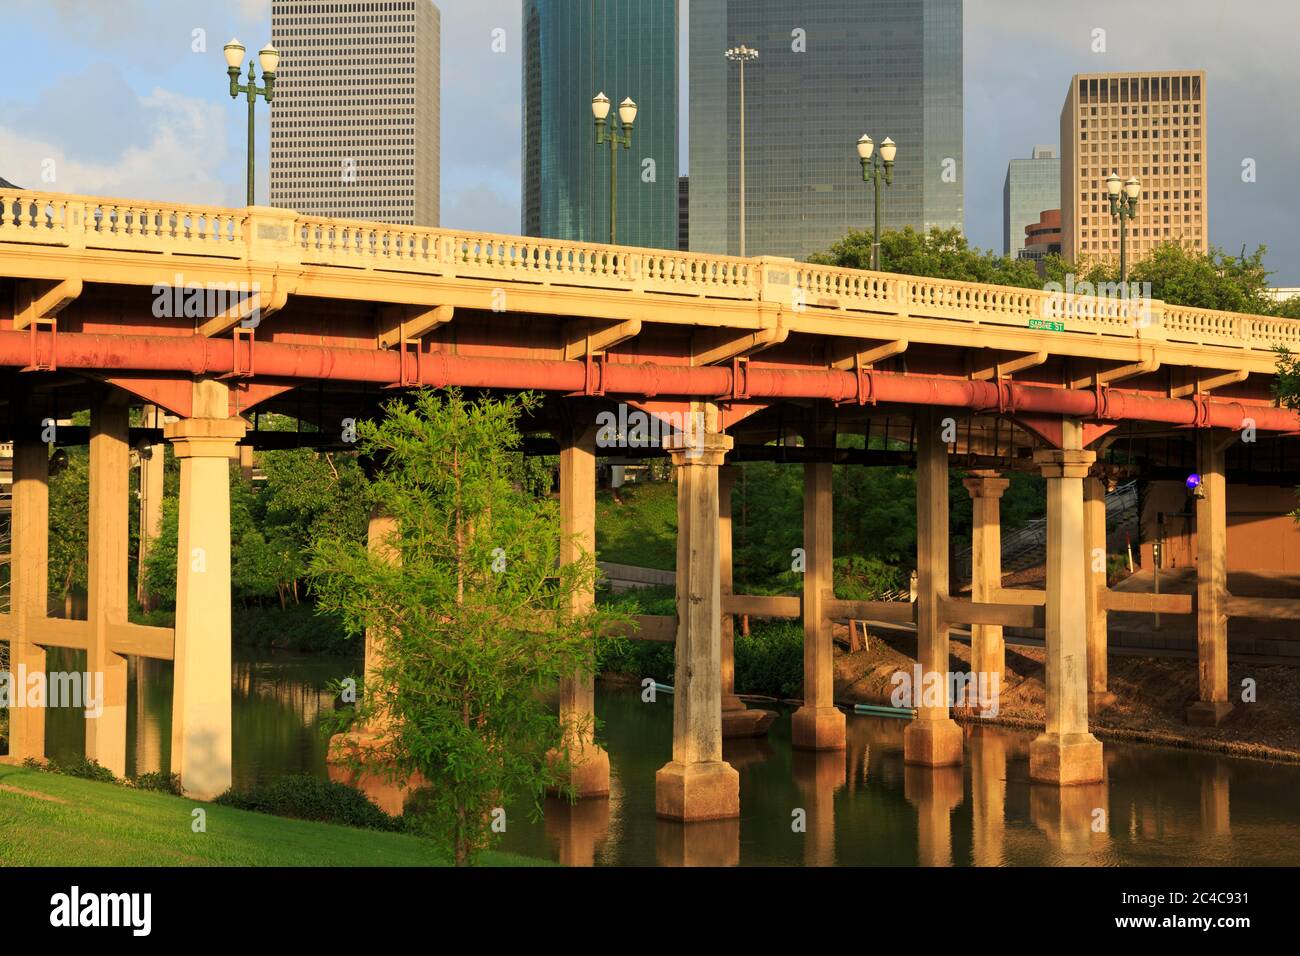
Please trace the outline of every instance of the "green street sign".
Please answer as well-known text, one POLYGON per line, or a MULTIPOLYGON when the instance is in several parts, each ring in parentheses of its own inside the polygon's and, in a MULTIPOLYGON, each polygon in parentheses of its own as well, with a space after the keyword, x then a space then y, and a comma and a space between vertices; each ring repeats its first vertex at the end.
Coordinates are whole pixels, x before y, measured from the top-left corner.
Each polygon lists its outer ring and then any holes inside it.
POLYGON ((1065 331, 1065 326, 1063 321, 1046 320, 1038 319, 1030 319, 1027 327, 1032 330, 1044 330, 1060 332, 1065 331))

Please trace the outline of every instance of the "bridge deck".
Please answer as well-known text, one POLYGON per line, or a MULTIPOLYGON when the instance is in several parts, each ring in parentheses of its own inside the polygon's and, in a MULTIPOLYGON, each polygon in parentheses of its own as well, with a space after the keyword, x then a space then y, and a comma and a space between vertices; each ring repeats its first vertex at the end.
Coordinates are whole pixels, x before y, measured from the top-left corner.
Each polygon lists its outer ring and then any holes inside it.
MULTIPOLYGON (((893 341, 994 350, 1027 357, 1037 353, 1132 365, 1134 373, 1163 366, 1271 374, 1278 344, 1300 351, 1300 321, 1167 305, 1161 301, 1089 296, 835 268, 769 257, 753 259, 319 218, 268 208, 233 209, 0 189, 0 276, 46 283, 76 282, 142 286, 256 284, 268 301, 304 297, 432 308, 441 307, 733 330, 757 335, 747 352, 785 341, 792 334, 841 337, 869 349, 872 342, 893 341)), ((692 365, 729 357, 742 345, 697 354, 692 365)), ((155 333, 192 334, 193 328, 178 325, 155 333)))

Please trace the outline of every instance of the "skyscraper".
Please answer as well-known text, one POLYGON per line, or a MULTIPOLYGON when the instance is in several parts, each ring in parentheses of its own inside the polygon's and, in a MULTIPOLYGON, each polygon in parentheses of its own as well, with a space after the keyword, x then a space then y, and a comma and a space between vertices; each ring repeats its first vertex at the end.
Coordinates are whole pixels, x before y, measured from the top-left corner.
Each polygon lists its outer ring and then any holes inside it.
POLYGON ((1009 163, 1004 186, 1003 208, 1004 216, 1004 256, 1015 257, 1025 244, 1025 227, 1038 222, 1043 211, 1060 209, 1060 160, 1052 147, 1034 146, 1030 159, 1012 159, 1009 163))
POLYGON ((618 146, 618 244, 677 249, 678 145, 678 5, 676 0, 525 0, 523 7, 523 232, 528 235, 608 243, 610 215, 610 147, 596 145, 591 99, 603 91, 612 102, 611 123, 618 117, 617 105, 629 96, 639 107, 630 151, 618 146))
POLYGON ((306 214, 430 226, 438 225, 440 201, 440 11, 432 0, 272 0, 272 41, 281 54, 271 111, 271 204, 306 214))
POLYGON ((898 146, 892 186, 883 187, 882 228, 963 227, 962 0, 811 0, 796 5, 781 0, 692 0, 690 7, 690 243, 692 251, 737 253, 739 244, 739 69, 724 57, 724 50, 741 44, 759 49, 759 59, 745 66, 747 253, 804 257, 827 248, 852 229, 870 229, 873 216, 873 192, 863 181, 854 146, 864 131, 878 144, 890 136, 898 146))
POLYGON ((1122 180, 1137 177, 1142 187, 1135 220, 1125 222, 1130 263, 1164 241, 1182 241, 1201 253, 1209 248, 1206 195, 1205 71, 1167 71, 1074 75, 1061 114, 1061 195, 1063 255, 1072 260, 1109 260, 1118 256, 1120 227, 1110 214, 1106 180, 1113 170, 1122 180))

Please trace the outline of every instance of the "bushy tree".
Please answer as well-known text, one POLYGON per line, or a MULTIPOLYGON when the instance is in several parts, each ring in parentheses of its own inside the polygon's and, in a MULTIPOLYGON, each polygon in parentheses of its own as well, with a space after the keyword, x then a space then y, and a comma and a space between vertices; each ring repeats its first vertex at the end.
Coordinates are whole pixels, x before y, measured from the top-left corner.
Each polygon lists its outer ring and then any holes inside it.
MULTIPOLYGON (((1044 281, 1031 261, 999 256, 990 251, 972 248, 958 228, 943 229, 935 227, 926 235, 908 226, 899 231, 887 230, 881 236, 881 270, 885 272, 1040 289, 1044 281)), ((861 269, 870 268, 872 233, 852 231, 827 251, 810 257, 808 261, 820 264, 861 269)))
POLYGON ((597 571, 593 554, 560 566, 561 534, 557 502, 528 494, 513 480, 512 457, 520 442, 517 420, 536 405, 535 397, 466 400, 457 389, 423 390, 389 404, 383 421, 358 423, 359 450, 382 464, 370 487, 370 502, 397 522, 387 556, 339 534, 322 536, 311 545, 311 568, 320 610, 340 615, 349 633, 382 632, 383 654, 356 714, 368 727, 383 729, 375 746, 354 750, 356 761, 400 780, 420 774, 431 786, 421 794, 412 824, 453 853, 457 865, 469 864, 492 840, 490 812, 514 796, 530 797, 536 810, 547 787, 563 787, 570 763, 562 745, 569 735, 587 735, 591 728, 562 722, 542 695, 562 678, 595 671, 595 638, 611 615, 579 599, 595 586, 597 571))
MULTIPOLYGON (((1150 283, 1150 297, 1175 305, 1256 314, 1269 314, 1274 306, 1265 294, 1269 274, 1262 263, 1266 250, 1262 245, 1249 255, 1232 256, 1215 246, 1203 254, 1174 240, 1158 245, 1142 258, 1130 262, 1129 282, 1150 283)), ((1090 265, 1085 277, 1094 283, 1119 281, 1119 262, 1090 265)))

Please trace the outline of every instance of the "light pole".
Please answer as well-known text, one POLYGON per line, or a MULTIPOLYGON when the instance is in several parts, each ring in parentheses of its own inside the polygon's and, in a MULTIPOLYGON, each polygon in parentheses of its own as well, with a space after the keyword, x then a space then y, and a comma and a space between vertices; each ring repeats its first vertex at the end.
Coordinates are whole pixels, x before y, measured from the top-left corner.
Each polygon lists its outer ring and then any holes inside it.
POLYGON ((759 52, 755 49, 743 45, 726 50, 725 55, 728 60, 739 63, 740 68, 739 81, 739 124, 740 128, 739 137, 739 254, 742 258, 746 256, 746 201, 745 162, 745 64, 758 58, 759 52))
POLYGON ((240 69, 245 48, 237 39, 233 39, 223 48, 230 80, 230 95, 235 99, 240 92, 248 94, 248 134, 247 205, 254 206, 255 169, 254 165, 255 117, 255 105, 258 95, 262 95, 268 104, 272 101, 274 83, 279 61, 279 54, 269 42, 258 54, 265 82, 265 87, 258 87, 254 62, 250 60, 248 68, 248 81, 246 85, 239 84, 240 69))
POLYGON ((872 248, 872 271, 880 271, 880 240, 882 160, 883 162, 883 178, 886 185, 892 185, 892 172, 896 151, 896 144, 888 137, 881 143, 879 151, 875 150, 873 140, 865 133, 857 143, 857 150, 861 163, 864 182, 874 182, 874 236, 872 248))
POLYGON ((1106 182, 1109 198, 1111 215, 1118 220, 1120 240, 1120 281, 1122 288, 1127 286, 1126 220, 1135 219, 1138 200, 1141 192, 1141 183, 1136 177, 1132 177, 1122 184, 1118 174, 1112 171, 1106 182))
POLYGON ((612 123, 607 124, 607 119, 611 106, 610 101, 602 91, 592 101, 592 109, 596 127, 596 143, 598 147, 608 141, 610 148, 611 164, 610 173, 610 244, 615 244, 617 240, 616 224, 617 220, 617 149, 620 145, 625 149, 631 149, 633 127, 638 111, 637 105, 630 97, 623 100, 619 107, 618 113, 623 131, 620 135, 612 123))

